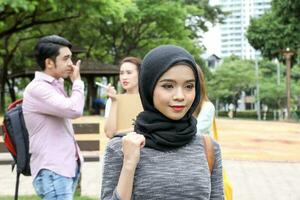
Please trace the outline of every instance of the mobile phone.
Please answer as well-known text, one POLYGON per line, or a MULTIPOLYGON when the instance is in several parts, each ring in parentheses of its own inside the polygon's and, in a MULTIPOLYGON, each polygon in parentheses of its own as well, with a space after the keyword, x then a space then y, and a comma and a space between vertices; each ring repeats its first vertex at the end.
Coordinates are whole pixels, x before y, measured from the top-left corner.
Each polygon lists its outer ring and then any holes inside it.
POLYGON ((103 84, 99 82, 95 82, 95 84, 103 88, 108 89, 108 86, 103 84))

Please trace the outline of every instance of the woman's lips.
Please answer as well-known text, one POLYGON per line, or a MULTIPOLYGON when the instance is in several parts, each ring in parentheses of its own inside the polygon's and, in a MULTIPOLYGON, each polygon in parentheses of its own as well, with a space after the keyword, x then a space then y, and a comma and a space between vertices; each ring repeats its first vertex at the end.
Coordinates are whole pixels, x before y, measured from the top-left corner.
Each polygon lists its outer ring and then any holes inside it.
POLYGON ((171 106, 171 107, 175 112, 179 112, 183 110, 185 107, 186 106, 171 106))

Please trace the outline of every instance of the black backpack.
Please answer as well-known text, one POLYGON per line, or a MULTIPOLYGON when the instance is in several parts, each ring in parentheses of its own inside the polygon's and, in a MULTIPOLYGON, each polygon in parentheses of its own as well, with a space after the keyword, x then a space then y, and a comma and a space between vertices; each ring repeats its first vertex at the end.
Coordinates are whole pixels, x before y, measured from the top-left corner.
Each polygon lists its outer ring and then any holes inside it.
POLYGON ((16 169, 17 175, 16 179, 15 196, 15 200, 17 200, 18 196, 19 180, 20 174, 27 176, 31 176, 30 167, 29 141, 28 133, 25 124, 22 109, 22 98, 9 105, 4 117, 2 128, 4 136, 4 143, 6 147, 12 156, 14 160, 12 164, 12 171, 16 165, 16 169))

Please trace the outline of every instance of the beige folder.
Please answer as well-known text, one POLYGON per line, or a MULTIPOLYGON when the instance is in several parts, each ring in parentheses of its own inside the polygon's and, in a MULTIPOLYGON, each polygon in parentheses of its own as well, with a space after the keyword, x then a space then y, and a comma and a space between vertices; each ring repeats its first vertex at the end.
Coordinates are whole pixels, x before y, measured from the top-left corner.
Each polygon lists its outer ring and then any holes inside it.
POLYGON ((124 132, 128 132, 129 130, 133 130, 133 124, 136 117, 143 109, 140 98, 138 94, 120 94, 118 95, 117 96, 117 132, 119 133, 124 132))

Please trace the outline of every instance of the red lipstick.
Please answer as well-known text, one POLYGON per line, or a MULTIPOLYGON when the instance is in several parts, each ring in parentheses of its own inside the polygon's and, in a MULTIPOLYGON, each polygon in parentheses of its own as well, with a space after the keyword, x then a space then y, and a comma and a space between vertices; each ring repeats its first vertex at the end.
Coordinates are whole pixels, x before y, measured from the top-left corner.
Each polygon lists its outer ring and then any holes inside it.
POLYGON ((179 112, 183 110, 185 107, 186 106, 171 106, 171 107, 175 112, 179 112))

